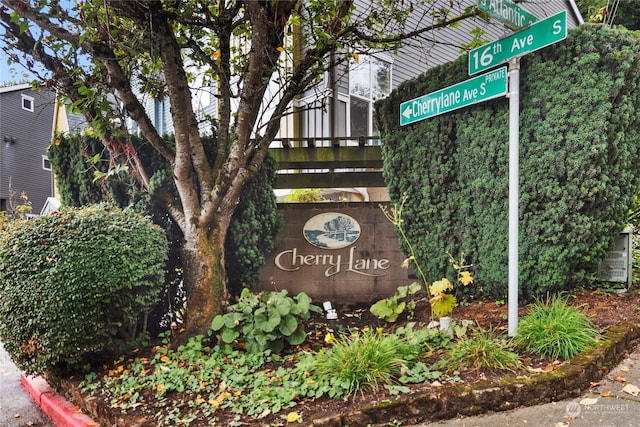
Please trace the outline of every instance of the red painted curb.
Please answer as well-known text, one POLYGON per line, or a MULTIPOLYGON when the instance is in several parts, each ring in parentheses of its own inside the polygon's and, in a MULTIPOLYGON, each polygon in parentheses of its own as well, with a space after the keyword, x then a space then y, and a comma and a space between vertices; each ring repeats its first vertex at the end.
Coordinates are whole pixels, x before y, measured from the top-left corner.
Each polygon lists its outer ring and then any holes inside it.
POLYGON ((22 385, 34 401, 41 409, 44 414, 50 418, 57 427, 99 427, 99 424, 94 421, 88 416, 80 412, 81 411, 52 389, 45 379, 39 376, 35 377, 21 374, 20 381, 22 385))

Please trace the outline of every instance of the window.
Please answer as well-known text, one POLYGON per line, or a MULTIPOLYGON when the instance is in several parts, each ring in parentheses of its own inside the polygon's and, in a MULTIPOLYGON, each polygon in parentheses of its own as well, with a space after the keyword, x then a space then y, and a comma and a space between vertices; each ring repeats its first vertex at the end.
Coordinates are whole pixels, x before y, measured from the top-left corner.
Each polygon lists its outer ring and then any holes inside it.
POLYGON ((52 170, 50 161, 47 156, 43 155, 42 156, 42 166, 43 170, 50 171, 52 170))
POLYGON ((386 96, 391 92, 391 63, 372 56, 361 55, 357 62, 353 59, 351 60, 349 73, 350 103, 350 128, 351 136, 373 136, 377 135, 377 127, 373 123, 373 102, 386 96))
POLYGON ((32 112, 34 111, 34 98, 26 95, 22 95, 22 109, 32 112))

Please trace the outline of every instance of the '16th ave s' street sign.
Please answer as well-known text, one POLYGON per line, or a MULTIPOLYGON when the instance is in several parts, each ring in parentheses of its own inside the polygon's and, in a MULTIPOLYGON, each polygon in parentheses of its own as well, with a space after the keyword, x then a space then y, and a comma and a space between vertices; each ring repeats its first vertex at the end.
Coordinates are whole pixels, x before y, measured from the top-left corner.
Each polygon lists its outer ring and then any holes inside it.
POLYGON ((470 51, 468 69, 470 76, 486 70, 507 61, 512 58, 526 54, 540 49, 555 43, 566 38, 567 34, 567 12, 564 10, 557 14, 529 25, 529 27, 507 37, 489 43, 470 51))
POLYGON ((400 125, 403 126, 483 101, 506 95, 507 91, 507 66, 431 93, 402 103, 400 107, 400 125))

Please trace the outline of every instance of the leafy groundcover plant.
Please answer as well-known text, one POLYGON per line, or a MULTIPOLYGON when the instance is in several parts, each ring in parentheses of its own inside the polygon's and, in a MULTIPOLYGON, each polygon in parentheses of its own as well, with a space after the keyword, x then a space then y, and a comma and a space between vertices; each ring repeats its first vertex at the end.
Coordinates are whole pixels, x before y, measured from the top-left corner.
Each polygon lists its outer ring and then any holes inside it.
POLYGON ((534 305, 531 312, 520 320, 516 335, 513 340, 514 344, 522 346, 527 350, 553 359, 568 360, 580 353, 597 338, 598 332, 589 318, 577 308, 567 304, 567 297, 562 295, 549 297, 544 301, 537 301, 534 305))

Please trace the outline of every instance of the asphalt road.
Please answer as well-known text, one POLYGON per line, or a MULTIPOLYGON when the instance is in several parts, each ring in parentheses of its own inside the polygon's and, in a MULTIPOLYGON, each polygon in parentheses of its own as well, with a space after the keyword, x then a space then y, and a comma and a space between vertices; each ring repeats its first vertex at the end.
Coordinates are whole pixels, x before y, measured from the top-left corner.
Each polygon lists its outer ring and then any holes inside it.
POLYGON ((52 423, 42 414, 39 408, 32 400, 22 387, 20 383, 20 372, 10 359, 4 348, 3 344, 0 341, 0 426, 5 427, 54 427, 52 423))

